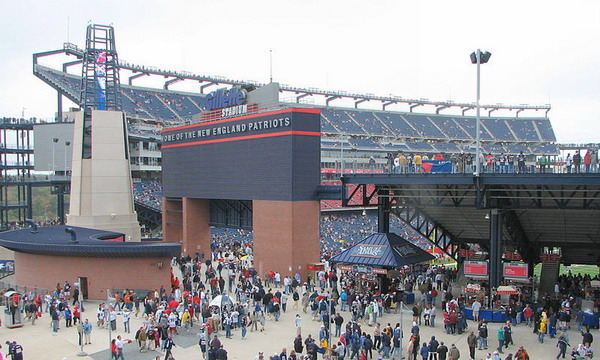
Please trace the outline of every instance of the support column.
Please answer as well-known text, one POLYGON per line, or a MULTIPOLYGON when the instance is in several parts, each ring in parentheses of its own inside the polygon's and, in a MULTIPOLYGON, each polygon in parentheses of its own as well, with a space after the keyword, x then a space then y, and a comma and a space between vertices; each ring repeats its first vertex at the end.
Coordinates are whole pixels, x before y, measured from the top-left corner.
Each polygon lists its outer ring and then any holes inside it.
POLYGON ((378 207, 378 233, 389 233, 390 211, 390 200, 388 196, 389 194, 389 190, 379 190, 378 207))
POLYGON ((307 267, 308 263, 319 261, 320 257, 319 224, 320 206, 318 201, 279 201, 253 200, 253 232, 254 254, 254 265, 260 276, 270 270, 278 272, 284 277, 288 275, 293 276, 297 271, 304 281, 308 274, 307 267))
POLYGON ((57 91, 57 120, 58 122, 62 122, 63 120, 62 101, 62 93, 61 91, 57 91))
POLYGON ((65 224, 65 210, 64 189, 63 185, 59 185, 58 187, 57 196, 57 215, 59 222, 59 224, 65 224))
POLYGON ((496 288, 500 285, 500 281, 502 270, 502 251, 503 247, 502 240, 502 214, 496 209, 492 209, 490 217, 490 253, 489 276, 489 288, 496 288))
POLYGON ((32 186, 30 182, 26 187, 26 192, 27 210, 27 214, 26 218, 29 219, 33 219, 33 210, 32 191, 32 186))
POLYGON ((182 254, 192 256, 197 252, 201 254, 204 253, 205 259, 210 259, 210 225, 209 227, 210 215, 209 200, 205 199, 182 198, 182 212, 183 227, 182 240, 182 254))
POLYGON ((183 207, 181 199, 169 199, 163 196, 162 207, 162 219, 163 241, 170 242, 175 242, 181 244, 183 243, 183 207))

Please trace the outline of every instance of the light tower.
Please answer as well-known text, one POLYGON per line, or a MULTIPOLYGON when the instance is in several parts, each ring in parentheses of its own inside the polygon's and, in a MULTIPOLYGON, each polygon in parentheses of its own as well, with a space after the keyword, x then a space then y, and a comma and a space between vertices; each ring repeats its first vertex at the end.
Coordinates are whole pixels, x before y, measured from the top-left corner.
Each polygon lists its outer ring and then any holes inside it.
POLYGON ((94 24, 87 27, 86 46, 82 67, 82 80, 80 104, 81 112, 76 116, 74 128, 70 207, 67 222, 70 225, 121 232, 126 234, 126 241, 140 241, 140 228, 134 208, 125 115, 121 110, 118 58, 115 44, 114 27, 94 24))

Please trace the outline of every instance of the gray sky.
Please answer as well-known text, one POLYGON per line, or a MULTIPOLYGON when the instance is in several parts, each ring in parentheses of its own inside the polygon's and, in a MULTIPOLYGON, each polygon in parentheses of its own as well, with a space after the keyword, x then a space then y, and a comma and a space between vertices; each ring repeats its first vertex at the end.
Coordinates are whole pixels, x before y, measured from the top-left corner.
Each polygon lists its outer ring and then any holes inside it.
MULTIPOLYGON (((88 22, 115 25, 119 57, 130 62, 198 73, 267 82, 269 78, 269 49, 273 50, 273 72, 275 81, 296 86, 437 100, 473 102, 475 97, 475 66, 470 63, 469 54, 478 47, 493 53, 492 58, 482 69, 482 103, 552 105, 550 116, 559 142, 599 142, 600 116, 600 1, 399 1, 328 1, 322 0, 230 1, 93 1, 35 1, 1 1, 0 6, 0 116, 20 116, 24 107, 26 117, 52 118, 56 109, 56 93, 32 74, 32 53, 57 49, 67 40, 84 47, 85 28, 88 22)), ((138 85, 152 85, 144 79, 138 85)))

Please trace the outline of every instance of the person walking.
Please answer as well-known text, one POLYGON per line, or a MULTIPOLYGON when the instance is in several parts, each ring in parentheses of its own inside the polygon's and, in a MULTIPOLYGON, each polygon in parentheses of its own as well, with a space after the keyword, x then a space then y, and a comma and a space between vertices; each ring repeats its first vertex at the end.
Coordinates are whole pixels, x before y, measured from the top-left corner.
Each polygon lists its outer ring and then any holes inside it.
POLYGON ((475 351, 477 344, 477 337, 474 333, 474 331, 471 331, 467 338, 467 342, 469 349, 470 360, 475 360, 475 351))
POLYGON ((172 339, 172 335, 170 334, 169 333, 167 340, 166 340, 164 345, 165 355, 165 360, 169 360, 169 356, 172 356, 172 348, 176 346, 176 345, 172 339))
POLYGON ((484 319, 484 321, 480 323, 478 330, 478 336, 479 334, 478 341, 478 350, 483 350, 488 348, 487 340, 488 336, 487 322, 484 319))
POLYGON ((447 346, 445 345, 443 341, 441 341, 437 351, 438 352, 439 360, 445 360, 449 350, 447 346))
POLYGON ((120 335, 119 335, 115 341, 116 350, 117 350, 116 360, 120 360, 118 359, 124 360, 123 350, 124 344, 120 335))
POLYGON ((503 353, 504 341, 505 341, 504 334, 504 329, 505 328, 501 327, 499 329, 498 327, 497 335, 498 345, 499 343, 497 350, 499 353, 503 353))
POLYGON ((559 359, 562 354, 562 358, 564 359, 566 355, 566 351, 568 346, 570 346, 570 344, 566 341, 564 336, 562 335, 560 335, 556 346, 559 348, 559 352, 555 359, 559 359))
POLYGON ((459 360, 460 358, 460 353, 459 349, 454 345, 456 344, 452 344, 448 354, 448 359, 455 360, 459 360))

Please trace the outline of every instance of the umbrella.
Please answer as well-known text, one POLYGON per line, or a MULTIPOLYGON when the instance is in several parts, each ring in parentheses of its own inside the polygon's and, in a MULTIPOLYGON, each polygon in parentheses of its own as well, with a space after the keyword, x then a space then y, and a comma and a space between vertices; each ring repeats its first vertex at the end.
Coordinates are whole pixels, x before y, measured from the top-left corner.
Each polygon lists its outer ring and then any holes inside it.
POLYGON ((496 291, 496 294, 499 295, 514 295, 519 294, 519 292, 515 287, 511 286, 499 286, 496 291))
POLYGON ((230 297, 226 295, 218 295, 210 302, 209 306, 217 306, 220 308, 227 305, 233 306, 235 304, 234 303, 230 297))

